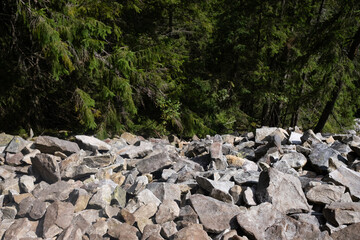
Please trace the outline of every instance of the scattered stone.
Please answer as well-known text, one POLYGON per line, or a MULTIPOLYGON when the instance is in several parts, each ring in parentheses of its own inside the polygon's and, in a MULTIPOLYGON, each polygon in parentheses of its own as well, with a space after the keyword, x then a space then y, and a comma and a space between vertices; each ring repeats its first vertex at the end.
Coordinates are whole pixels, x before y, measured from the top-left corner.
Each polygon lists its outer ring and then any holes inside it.
POLYGON ((161 230, 161 234, 164 238, 168 239, 174 235, 174 234, 178 232, 175 222, 171 221, 167 222, 166 222, 162 224, 161 225, 162 229, 161 230))
POLYGON ((44 216, 48 206, 48 203, 46 202, 41 201, 37 199, 33 201, 32 206, 32 207, 29 213, 29 217, 34 220, 38 220, 42 218, 44 216))
POLYGON ((209 240, 209 236, 208 235, 200 226, 201 225, 191 225, 191 226, 183 228, 174 235, 173 239, 176 240, 190 240, 194 239, 201 240, 209 240))
POLYGON ((3 239, 24 239, 27 237, 29 237, 29 232, 31 229, 32 225, 28 219, 26 218, 22 218, 14 221, 11 225, 6 231, 4 235, 3 239))
POLYGON ((29 142, 25 140, 18 136, 16 136, 12 138, 12 139, 9 143, 5 149, 5 152, 10 153, 11 153, 15 154, 20 152, 29 142))
POLYGON ((281 212, 286 214, 304 212, 310 212, 310 207, 307 202, 307 200, 301 186, 300 180, 296 177, 292 175, 285 174, 275 169, 271 168, 267 171, 263 171, 260 176, 259 182, 257 186, 257 190, 256 194, 257 198, 260 203, 269 202, 273 204, 275 208, 281 212))
POLYGON ((325 144, 321 143, 316 143, 318 144, 315 144, 309 157, 310 162, 318 173, 326 173, 328 172, 329 164, 329 158, 338 159, 338 158, 342 159, 342 157, 339 152, 329 147, 325 144))
POLYGON ((136 240, 138 240, 139 231, 134 227, 126 223, 122 223, 112 218, 108 220, 108 233, 111 237, 119 239, 136 240))
POLYGON ((68 156, 72 154, 80 151, 79 147, 76 143, 64 140, 59 139, 59 138, 47 136, 38 136, 35 142, 35 146, 37 150, 38 149, 43 153, 53 154, 57 151, 58 151, 62 152, 68 156))
POLYGON ((74 207, 71 203, 65 202, 61 202, 57 201, 53 203, 47 208, 47 209, 44 220, 43 229, 43 237, 46 238, 51 238, 59 234, 65 229, 70 226, 71 223, 73 218, 74 212, 74 207))
POLYGON ((334 240, 338 240, 355 239, 360 239, 360 223, 356 223, 354 224, 353 224, 331 234, 331 238, 334 240))
POLYGON ((153 155, 143 159, 144 160, 139 161, 136 165, 137 168, 140 173, 152 173, 170 165, 172 162, 168 154, 164 153, 158 153, 160 154, 153 155))
POLYGON ((342 166, 337 169, 338 170, 333 171, 329 174, 329 178, 333 181, 348 188, 350 190, 350 194, 356 199, 360 199, 360 185, 358 184, 360 181, 360 173, 352 170, 348 168, 342 166))
POLYGON ((109 185, 103 184, 105 185, 101 185, 95 194, 93 195, 88 204, 91 207, 97 209, 103 209, 107 206, 110 205, 112 197, 113 190, 111 186, 109 185))
POLYGON ((95 152, 97 151, 104 152, 102 151, 106 152, 111 150, 111 146, 103 141, 91 136, 81 135, 76 135, 75 138, 80 148, 91 151, 95 152))
POLYGON ((239 210, 237 206, 219 201, 218 200, 202 195, 196 194, 192 196, 191 195, 190 200, 191 204, 198 215, 201 223, 202 223, 207 231, 215 233, 219 233, 224 230, 230 227, 230 223, 231 219, 239 213, 239 210), (222 214, 217 214, 220 212, 222 214))
POLYGON ((323 211, 324 216, 328 222, 335 226, 339 226, 345 224, 351 224, 360 222, 360 202, 334 202, 329 205, 325 206, 324 210, 323 211))
POLYGON ((159 239, 163 239, 160 234, 161 228, 162 228, 161 225, 157 224, 150 224, 152 225, 147 225, 144 227, 143 234, 141 240, 149 240, 154 239, 152 240, 159 239))
POLYGON ((326 184, 322 184, 322 185, 315 186, 310 189, 306 194, 307 199, 311 202, 319 204, 329 204, 333 202, 336 202, 341 200, 345 192, 345 187, 341 186, 330 185, 326 184))
POLYGON ((156 223, 160 224, 164 223, 168 221, 171 221, 178 217, 180 213, 180 209, 178 205, 175 201, 171 200, 164 200, 160 205, 155 217, 156 223))
POLYGON ((303 167, 304 167, 307 162, 307 161, 306 157, 302 154, 301 153, 293 152, 294 153, 290 153, 284 154, 281 160, 286 161, 291 167, 295 169, 299 169, 303 167))
POLYGON ((32 164, 33 170, 37 172, 45 181, 51 184, 56 182, 60 180, 61 178, 60 173, 60 169, 58 163, 61 159, 52 155, 46 154, 40 153, 42 154, 38 154, 33 158, 32 159, 32 164))
POLYGON ((20 189, 24 192, 27 193, 29 193, 33 191, 35 187, 34 182, 35 182, 35 178, 33 176, 23 175, 19 180, 20 189))

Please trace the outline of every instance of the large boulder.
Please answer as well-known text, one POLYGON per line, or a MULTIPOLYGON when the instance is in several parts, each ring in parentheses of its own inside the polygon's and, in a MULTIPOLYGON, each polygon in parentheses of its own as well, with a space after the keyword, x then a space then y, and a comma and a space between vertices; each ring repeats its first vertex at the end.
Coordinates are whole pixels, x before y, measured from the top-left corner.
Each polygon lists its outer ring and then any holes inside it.
POLYGON ((73 142, 72 142, 49 136, 40 136, 36 139, 35 143, 35 147, 41 151, 42 153, 46 153, 53 154, 58 151, 62 152, 68 156, 79 151, 80 151, 79 145, 73 142))
POLYGON ((56 182, 60 180, 61 178, 60 172, 60 168, 58 163, 61 159, 58 157, 48 154, 40 153, 42 154, 38 154, 33 158, 31 159, 32 163, 33 170, 39 174, 45 181, 51 184, 56 182))
POLYGON ((256 195, 259 202, 269 202, 273 204, 276 209, 283 213, 288 214, 293 213, 308 212, 310 211, 310 207, 307 202, 305 195, 302 189, 300 180, 295 176, 283 173, 275 169, 271 168, 266 171, 263 171, 260 175, 259 184, 258 182, 256 195))
POLYGON ((103 141, 91 136, 81 135, 76 135, 75 137, 76 141, 81 148, 87 150, 94 151, 92 152, 101 151, 99 152, 107 151, 111 150, 111 146, 103 141))
POLYGON ((356 199, 360 199, 360 183, 359 185, 360 179, 360 173, 343 166, 342 166, 337 169, 329 174, 329 178, 336 183, 344 186, 348 188, 352 197, 356 199))
POLYGON ((199 194, 195 194, 190 197, 190 202, 199 217, 200 221, 203 225, 206 231, 214 233, 219 233, 230 227, 230 223, 233 218, 239 213, 239 209, 237 206, 230 204, 199 194))

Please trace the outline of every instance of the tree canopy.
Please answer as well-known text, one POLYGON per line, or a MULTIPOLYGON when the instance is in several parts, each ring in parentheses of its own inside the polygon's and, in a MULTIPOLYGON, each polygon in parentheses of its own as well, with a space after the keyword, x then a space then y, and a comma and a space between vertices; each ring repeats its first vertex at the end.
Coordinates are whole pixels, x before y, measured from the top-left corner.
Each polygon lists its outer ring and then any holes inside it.
POLYGON ((205 1, 173 0, 126 1, 103 0, 39 0, 35 1, 5 0, 0 3, 0 82, 0 130, 13 132, 31 128, 39 133, 49 130, 70 130, 75 132, 94 133, 101 137, 129 131, 150 136, 175 133, 184 137, 249 130, 260 125, 287 127, 296 125, 321 131, 339 131, 350 125, 360 106, 359 88, 360 82, 358 49, 360 42, 360 2, 355 0, 266 0, 240 1, 222 0, 205 1))

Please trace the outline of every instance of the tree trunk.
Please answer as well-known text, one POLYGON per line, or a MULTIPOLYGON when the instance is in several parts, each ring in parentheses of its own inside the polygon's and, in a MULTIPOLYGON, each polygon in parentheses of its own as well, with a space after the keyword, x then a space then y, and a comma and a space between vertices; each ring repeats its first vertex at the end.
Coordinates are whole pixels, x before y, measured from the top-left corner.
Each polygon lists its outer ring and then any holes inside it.
POLYGON ((334 108, 336 102, 343 86, 343 82, 342 80, 338 80, 335 87, 332 92, 330 100, 327 102, 319 120, 314 130, 315 133, 320 132, 322 131, 328 119, 334 108))

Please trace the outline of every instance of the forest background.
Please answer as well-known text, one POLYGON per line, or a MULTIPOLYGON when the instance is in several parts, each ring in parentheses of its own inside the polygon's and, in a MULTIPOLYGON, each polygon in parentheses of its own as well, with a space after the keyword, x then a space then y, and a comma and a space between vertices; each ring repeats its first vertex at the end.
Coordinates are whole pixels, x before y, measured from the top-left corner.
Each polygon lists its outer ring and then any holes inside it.
POLYGON ((296 126, 327 132, 342 131, 351 124, 354 117, 359 116, 360 100, 359 89, 360 85, 358 48, 360 43, 360 1, 354 0, 137 0, 2 0, 0 7, 0 130, 12 133, 25 133, 31 128, 38 134, 54 131, 65 130, 78 133, 96 134, 100 139, 126 131, 148 136, 158 136, 173 133, 186 138, 195 134, 202 136, 209 134, 248 131, 261 125, 285 127, 296 126))

